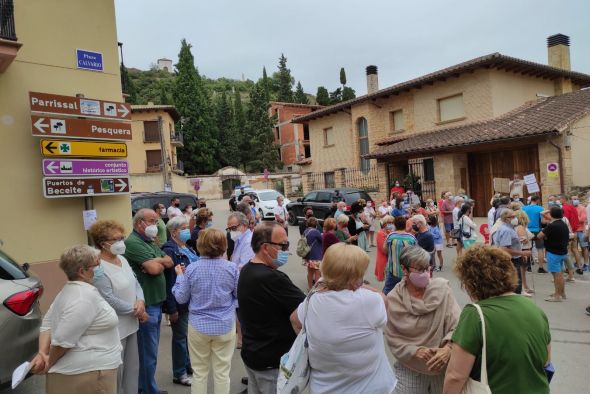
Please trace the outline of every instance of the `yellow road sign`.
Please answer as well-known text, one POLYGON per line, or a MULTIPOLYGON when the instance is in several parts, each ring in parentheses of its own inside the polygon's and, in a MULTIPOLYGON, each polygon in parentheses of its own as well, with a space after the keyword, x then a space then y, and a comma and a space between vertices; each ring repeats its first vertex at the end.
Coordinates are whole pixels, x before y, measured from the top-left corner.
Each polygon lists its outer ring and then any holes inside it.
POLYGON ((56 157, 127 157, 127 147, 125 143, 107 142, 76 141, 68 140, 61 140, 51 139, 53 140, 42 139, 40 143, 41 145, 41 152, 43 156, 56 157))

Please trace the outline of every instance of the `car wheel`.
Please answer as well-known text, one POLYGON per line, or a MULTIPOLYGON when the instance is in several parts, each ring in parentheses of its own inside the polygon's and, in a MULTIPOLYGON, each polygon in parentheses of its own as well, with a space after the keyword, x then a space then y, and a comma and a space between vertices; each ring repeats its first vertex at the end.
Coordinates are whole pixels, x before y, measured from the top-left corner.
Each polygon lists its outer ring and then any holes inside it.
POLYGON ((294 226, 298 224, 298 220, 294 212, 292 211, 288 211, 289 219, 288 217, 288 222, 289 224, 294 226))

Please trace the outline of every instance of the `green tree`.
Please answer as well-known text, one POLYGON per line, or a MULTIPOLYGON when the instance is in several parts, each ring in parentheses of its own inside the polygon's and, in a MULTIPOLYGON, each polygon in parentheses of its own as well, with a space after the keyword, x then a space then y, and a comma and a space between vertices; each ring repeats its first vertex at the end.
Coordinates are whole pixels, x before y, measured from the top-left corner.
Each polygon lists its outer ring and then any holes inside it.
POLYGON ((287 59, 282 53, 279 60, 278 73, 278 85, 277 100, 281 102, 293 102, 293 93, 292 89, 293 85, 293 81, 290 70, 287 66, 287 59))
POLYGON ((346 75, 344 68, 342 67, 340 70, 340 82, 344 90, 344 88, 347 82, 346 75))
POLYGON ((232 122, 232 129, 239 147, 239 154, 237 157, 237 162, 244 170, 244 163, 250 159, 249 151, 250 147, 250 140, 247 134, 245 110, 244 110, 240 93, 237 88, 234 92, 232 122))
POLYGON ((345 86, 342 91, 342 101, 347 101, 356 98, 356 94, 354 89, 350 87, 345 86))
POLYGON ((261 172, 266 168, 270 171, 274 170, 279 164, 278 155, 278 146, 274 143, 273 122, 268 110, 269 106, 269 102, 265 99, 264 88, 261 83, 256 83, 250 93, 250 102, 248 106, 247 117, 247 135, 250 140, 249 160, 245 163, 246 170, 254 172, 261 172))
POLYGON ((316 101, 318 105, 322 105, 325 106, 330 105, 330 97, 328 91, 325 87, 321 86, 317 89, 316 97, 316 101))
POLYGON ((216 128, 218 132, 218 141, 217 160, 221 166, 238 166, 240 158, 240 148, 238 139, 236 138, 231 103, 227 96, 226 92, 222 91, 217 97, 215 104, 215 108, 216 128))
POLYGON ((267 68, 263 67, 263 73, 262 82, 265 96, 268 102, 270 100, 271 94, 270 96, 271 87, 270 85, 271 83, 268 78, 266 69, 267 68))
POLYGON ((330 91, 329 97, 330 103, 331 105, 336 104, 342 101, 342 90, 341 88, 337 88, 335 91, 331 92, 330 91))
POLYGON ((307 95, 305 94, 301 84, 301 82, 298 82, 296 86, 296 90, 294 96, 294 102, 297 103, 305 104, 309 104, 309 101, 307 95))
POLYGON ((177 76, 175 80, 173 95, 176 108, 184 119, 182 127, 184 134, 184 147, 179 150, 179 157, 185 164, 185 172, 190 174, 214 172, 218 167, 215 156, 217 141, 215 137, 215 127, 208 95, 198 71, 194 64, 194 58, 191 52, 191 46, 184 38, 181 42, 181 46, 177 68, 177 76))
POLYGON ((127 69, 123 63, 121 63, 120 68, 122 91, 123 93, 129 95, 126 102, 133 104, 137 104, 137 94, 135 86, 133 82, 130 77, 127 69))

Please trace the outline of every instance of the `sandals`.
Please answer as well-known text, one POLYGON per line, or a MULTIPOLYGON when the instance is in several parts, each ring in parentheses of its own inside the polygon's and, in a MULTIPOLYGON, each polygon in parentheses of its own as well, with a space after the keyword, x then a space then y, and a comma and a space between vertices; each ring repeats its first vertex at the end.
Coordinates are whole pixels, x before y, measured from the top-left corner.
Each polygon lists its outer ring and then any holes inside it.
POLYGON ((562 298, 555 298, 554 296, 550 296, 550 297, 545 298, 545 301, 550 302, 562 302, 562 298))

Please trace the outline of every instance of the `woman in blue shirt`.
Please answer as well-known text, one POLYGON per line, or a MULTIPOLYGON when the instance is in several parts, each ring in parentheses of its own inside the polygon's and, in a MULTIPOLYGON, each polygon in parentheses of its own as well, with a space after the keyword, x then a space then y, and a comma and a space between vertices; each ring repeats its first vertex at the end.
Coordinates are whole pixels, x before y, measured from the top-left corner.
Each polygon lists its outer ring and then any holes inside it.
MULTIPOLYGON (((172 333, 172 359, 173 383, 189 386, 192 384, 188 374, 192 372, 188 353, 187 340, 188 318, 188 307, 187 303, 181 304, 176 301, 172 293, 172 288, 176 280, 176 274, 173 267, 165 269, 167 299, 164 304, 163 309, 169 316, 172 333)), ((179 265, 186 267, 198 260, 197 253, 186 243, 190 241, 191 233, 189 227, 189 220, 184 216, 177 216, 169 220, 166 227, 170 235, 169 239, 162 247, 163 252, 172 258, 175 267, 179 265)))
POLYGON ((307 280, 309 289, 311 289, 316 282, 320 279, 321 275, 319 270, 322 257, 322 235, 317 229, 317 219, 314 217, 309 217, 306 222, 307 227, 303 234, 306 238, 308 244, 311 248, 308 254, 304 258, 303 265, 307 266, 307 280))
POLYGON ((189 265, 186 269, 182 266, 175 266, 177 278, 172 290, 177 302, 189 304, 188 344, 193 372, 192 391, 202 393, 207 392, 207 382, 210 369, 214 372, 214 393, 229 393, 231 380, 229 376, 236 338, 235 313, 239 272, 237 266, 223 258, 228 245, 225 233, 215 229, 205 229, 200 232, 197 242, 197 248, 200 254, 200 259, 189 265))

